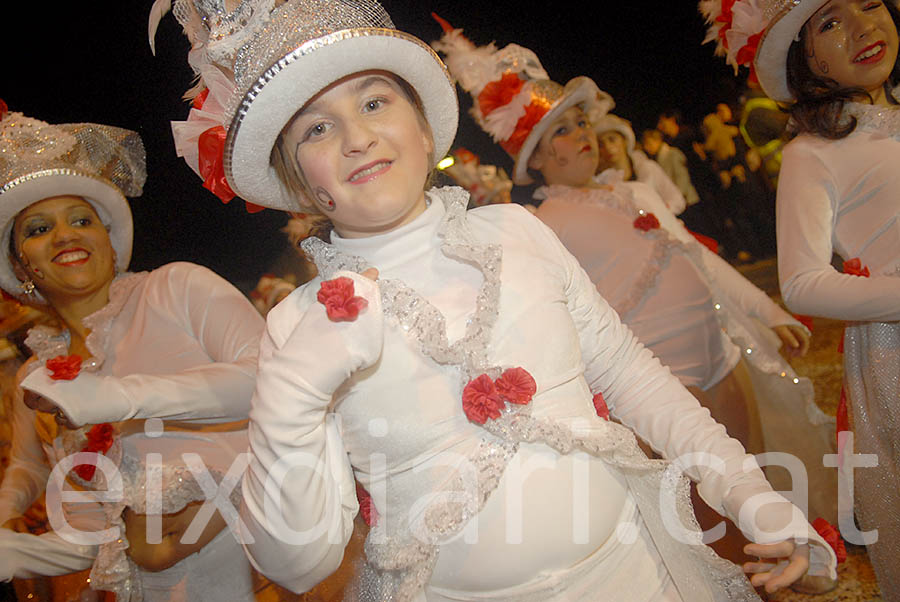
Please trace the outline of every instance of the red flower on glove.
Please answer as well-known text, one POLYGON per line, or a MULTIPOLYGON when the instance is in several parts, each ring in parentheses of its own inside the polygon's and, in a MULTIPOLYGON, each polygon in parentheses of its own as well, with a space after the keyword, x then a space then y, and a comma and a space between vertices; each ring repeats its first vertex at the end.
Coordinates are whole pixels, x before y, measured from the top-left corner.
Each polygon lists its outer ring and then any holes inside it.
POLYGON ((64 356, 60 355, 46 361, 45 366, 51 372, 50 378, 54 380, 73 380, 79 373, 83 359, 78 355, 72 355, 64 356))
POLYGON ((529 403, 536 391, 536 384, 534 379, 527 371, 520 367, 507 369, 494 383, 496 389, 500 396, 508 402, 521 405, 529 403))
POLYGON ((635 219, 633 223, 634 227, 645 232, 651 230, 660 228, 660 223, 654 214, 649 212, 641 215, 635 219))
POLYGON ((602 393, 598 393, 593 396, 592 400, 596 412, 598 416, 604 419, 609 420, 610 413, 607 405, 603 397, 602 393))
POLYGON ((317 295, 317 300, 324 305, 329 319, 333 321, 355 321, 360 312, 367 307, 368 302, 364 298, 354 295, 354 282, 349 278, 344 276, 322 282, 317 295))
MULTIPOLYGON (((114 436, 114 430, 111 424, 107 423, 101 423, 93 426, 86 434, 87 440, 87 444, 82 448, 82 452, 96 453, 105 455, 112 445, 114 436)), ((95 475, 96 465, 92 464, 79 464, 73 469, 79 477, 85 481, 91 481, 95 475)))
POLYGON ((867 266, 862 266, 859 258, 854 258, 843 263, 843 273, 863 277, 870 277, 870 273, 867 266))
POLYGON ((814 520, 812 525, 822 538, 831 546, 835 553, 838 563, 844 562, 847 557, 847 551, 843 540, 837 529, 826 520, 820 517, 814 520))
POLYGON ((494 381, 486 374, 482 374, 468 383, 464 388, 462 398, 464 412, 469 419, 480 424, 484 424, 488 418, 496 419, 500 417, 504 404, 496 388, 494 381))

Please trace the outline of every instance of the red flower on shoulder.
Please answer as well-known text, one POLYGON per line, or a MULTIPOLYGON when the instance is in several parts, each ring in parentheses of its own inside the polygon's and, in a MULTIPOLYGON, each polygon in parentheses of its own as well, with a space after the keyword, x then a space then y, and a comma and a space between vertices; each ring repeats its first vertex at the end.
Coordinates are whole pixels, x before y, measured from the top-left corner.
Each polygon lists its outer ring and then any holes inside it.
MULTIPOLYGON (((111 424, 107 423, 101 423, 93 426, 86 434, 87 444, 82 448, 82 452, 101 454, 105 455, 112 445, 114 437, 114 430, 111 424)), ((96 470, 96 464, 79 464, 73 468, 74 472, 85 481, 92 481, 96 470)))
POLYGON ((64 356, 60 355, 46 361, 45 366, 51 372, 50 378, 54 380, 73 380, 79 373, 83 359, 78 355, 72 355, 64 356))
POLYGON ((524 369, 520 367, 515 367, 505 371, 494 383, 497 391, 502 398, 511 403, 520 404, 526 404, 530 402, 536 392, 536 383, 533 377, 524 369))
POLYGON ((633 223, 634 227, 645 232, 651 230, 660 228, 660 223, 656 216, 653 213, 647 212, 636 218, 633 223))
POLYGON ((846 274, 864 277, 870 277, 870 273, 867 266, 862 266, 859 258, 853 258, 853 259, 843 262, 843 272, 846 274))
POLYGON ((837 529, 826 520, 820 517, 814 520, 812 525, 821 537, 831 546, 835 553, 838 563, 844 562, 847 557, 847 551, 843 540, 837 529))
POLYGON ((607 405, 603 397, 602 393, 598 393, 593 396, 592 400, 596 412, 598 416, 604 419, 609 420, 610 413, 607 405))
POLYGON ((492 379, 486 374, 482 374, 469 382, 464 388, 462 396, 462 403, 465 414, 472 421, 483 425, 488 418, 496 419, 500 417, 500 412, 505 405, 500 396, 492 379))
POLYGON ((356 320, 360 312, 367 307, 368 303, 364 298, 354 295, 354 284, 352 279, 344 276, 322 282, 317 295, 317 300, 324 305, 329 319, 333 321, 352 321, 356 320))

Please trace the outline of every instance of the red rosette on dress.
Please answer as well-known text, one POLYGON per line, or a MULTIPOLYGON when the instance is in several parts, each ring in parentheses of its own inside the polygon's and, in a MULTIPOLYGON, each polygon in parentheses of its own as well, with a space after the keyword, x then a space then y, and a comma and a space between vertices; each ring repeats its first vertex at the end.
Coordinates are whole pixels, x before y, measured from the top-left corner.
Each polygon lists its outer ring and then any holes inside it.
POLYGON ((361 311, 367 307, 368 303, 366 299, 354 295, 354 284, 352 279, 344 276, 330 280, 323 281, 317 294, 317 300, 324 305, 329 319, 336 322, 341 321, 355 321, 361 311))

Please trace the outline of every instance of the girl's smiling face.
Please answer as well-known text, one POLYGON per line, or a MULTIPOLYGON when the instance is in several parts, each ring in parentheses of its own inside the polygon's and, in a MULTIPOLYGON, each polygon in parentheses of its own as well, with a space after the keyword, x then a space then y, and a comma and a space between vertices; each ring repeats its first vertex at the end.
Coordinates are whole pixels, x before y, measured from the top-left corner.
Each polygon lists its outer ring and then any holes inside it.
POLYGON ((114 276, 115 256, 106 227, 102 223, 93 207, 80 196, 56 196, 36 202, 19 213, 14 222, 12 235, 19 265, 14 264, 19 278, 32 280, 40 292, 53 304, 91 294, 108 287, 114 276))
POLYGON ((882 0, 831 0, 819 9, 805 24, 807 62, 814 75, 833 79, 843 88, 860 87, 872 94, 877 102, 884 99, 883 83, 888 79, 897 59, 898 49, 898 32, 891 15, 882 0))
POLYGON ((598 162, 598 144, 596 135, 582 109, 576 106, 570 108, 551 123, 542 136, 528 163, 530 168, 540 171, 547 185, 557 184, 575 187, 582 187, 588 185, 597 168, 598 162))
POLYGON ((392 73, 368 71, 346 77, 330 85, 312 99, 295 117, 284 134, 284 141, 302 175, 311 202, 331 220, 337 233, 346 238, 370 236, 391 230, 411 221, 425 210, 424 186, 430 167, 429 160, 434 148, 430 131, 422 115, 392 73))

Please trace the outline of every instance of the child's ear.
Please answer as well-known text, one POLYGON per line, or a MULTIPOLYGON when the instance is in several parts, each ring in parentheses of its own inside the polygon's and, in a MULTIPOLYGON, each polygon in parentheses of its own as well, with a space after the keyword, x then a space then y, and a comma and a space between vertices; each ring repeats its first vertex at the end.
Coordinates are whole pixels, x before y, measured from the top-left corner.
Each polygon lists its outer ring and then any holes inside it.
POLYGON ((21 261, 12 255, 8 255, 9 261, 15 276, 20 282, 24 282, 30 279, 29 275, 27 271, 23 265, 21 261))
POLYGON ((431 155, 434 151, 434 144, 433 139, 431 135, 427 130, 422 132, 424 147, 427 155, 431 155))

